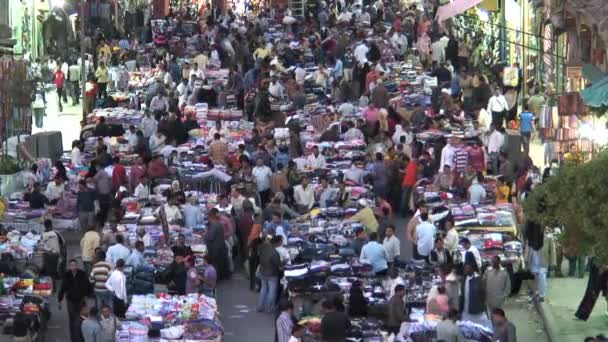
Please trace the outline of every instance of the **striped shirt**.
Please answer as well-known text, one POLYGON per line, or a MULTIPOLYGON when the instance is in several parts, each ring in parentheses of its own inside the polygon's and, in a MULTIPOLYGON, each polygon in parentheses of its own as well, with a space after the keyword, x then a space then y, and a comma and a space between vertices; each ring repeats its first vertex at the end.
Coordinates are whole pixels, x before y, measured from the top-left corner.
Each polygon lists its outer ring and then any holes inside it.
POLYGON ((468 162, 468 153, 466 149, 464 148, 455 148, 454 151, 454 160, 453 158, 454 164, 454 170, 457 172, 464 172, 467 166, 468 162))
POLYGON ((276 322, 276 325, 278 342, 288 342, 291 336, 293 325, 293 321, 290 315, 287 311, 282 311, 276 322))
POLYGON ((95 291, 107 291, 105 284, 108 278, 110 273, 112 270, 112 265, 104 261, 101 261, 94 264, 90 274, 90 282, 94 283, 94 287, 95 291))

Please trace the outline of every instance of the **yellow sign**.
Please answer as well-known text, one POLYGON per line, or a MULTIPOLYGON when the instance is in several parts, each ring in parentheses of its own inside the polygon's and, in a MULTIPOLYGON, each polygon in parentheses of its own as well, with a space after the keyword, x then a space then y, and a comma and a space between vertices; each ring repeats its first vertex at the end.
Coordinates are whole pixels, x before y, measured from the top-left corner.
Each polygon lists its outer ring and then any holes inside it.
POLYGON ((479 7, 483 8, 488 11, 494 12, 499 10, 499 0, 483 0, 479 5, 479 7))

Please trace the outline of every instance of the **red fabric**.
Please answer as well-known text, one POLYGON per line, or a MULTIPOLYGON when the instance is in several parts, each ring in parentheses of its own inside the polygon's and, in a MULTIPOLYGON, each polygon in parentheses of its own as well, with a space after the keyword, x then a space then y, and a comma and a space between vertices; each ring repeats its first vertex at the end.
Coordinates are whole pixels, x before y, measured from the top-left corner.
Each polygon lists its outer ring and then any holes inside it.
POLYGON ((60 70, 62 69, 59 69, 55 72, 54 77, 54 83, 57 89, 58 88, 62 88, 64 87, 65 77, 64 73, 60 70))
POLYGON ((482 172, 486 170, 485 158, 484 154, 483 149, 476 147, 472 147, 468 149, 468 156, 469 164, 473 167, 475 171, 480 172, 482 172))
POLYGON ((123 186, 127 184, 127 178, 126 171, 124 166, 120 164, 113 166, 112 179, 112 187, 114 191, 117 191, 120 186, 123 186))
POLYGON ((146 169, 144 165, 136 165, 131 167, 129 175, 130 181, 131 190, 135 189, 136 186, 141 182, 142 178, 144 178, 146 174, 146 169))
POLYGON ((414 186, 416 184, 417 178, 417 162, 411 161, 407 164, 406 170, 402 182, 402 187, 410 186, 414 186))
POLYGON ((401 21, 399 17, 397 15, 393 21, 392 27, 394 31, 399 32, 401 31, 401 21))
POLYGON ((226 239, 230 238, 233 234, 234 230, 232 226, 232 222, 230 218, 224 215, 219 215, 222 226, 223 224, 224 230, 224 238, 226 239))
POLYGON ((169 175, 169 170, 165 163, 159 158, 157 158, 153 160, 148 164, 148 176, 151 178, 165 177, 169 175))

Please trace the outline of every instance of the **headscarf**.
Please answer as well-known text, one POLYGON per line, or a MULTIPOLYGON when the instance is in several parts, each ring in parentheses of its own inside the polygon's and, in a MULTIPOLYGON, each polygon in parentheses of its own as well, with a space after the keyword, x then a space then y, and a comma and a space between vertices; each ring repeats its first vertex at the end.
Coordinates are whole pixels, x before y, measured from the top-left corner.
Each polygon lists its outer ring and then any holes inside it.
POLYGON ((395 145, 396 145, 400 144, 400 140, 401 136, 405 135, 405 133, 401 124, 397 124, 395 127, 395 132, 392 137, 392 140, 395 145))

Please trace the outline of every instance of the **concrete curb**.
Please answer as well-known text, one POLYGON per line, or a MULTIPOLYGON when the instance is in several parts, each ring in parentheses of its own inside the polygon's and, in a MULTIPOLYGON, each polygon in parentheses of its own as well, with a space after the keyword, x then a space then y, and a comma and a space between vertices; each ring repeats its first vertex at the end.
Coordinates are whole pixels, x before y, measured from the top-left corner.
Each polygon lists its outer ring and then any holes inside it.
POLYGON ((538 300, 534 300, 534 306, 536 310, 540 316, 549 342, 558 342, 557 335, 557 330, 556 321, 551 310, 549 306, 546 302, 539 302, 538 300))

